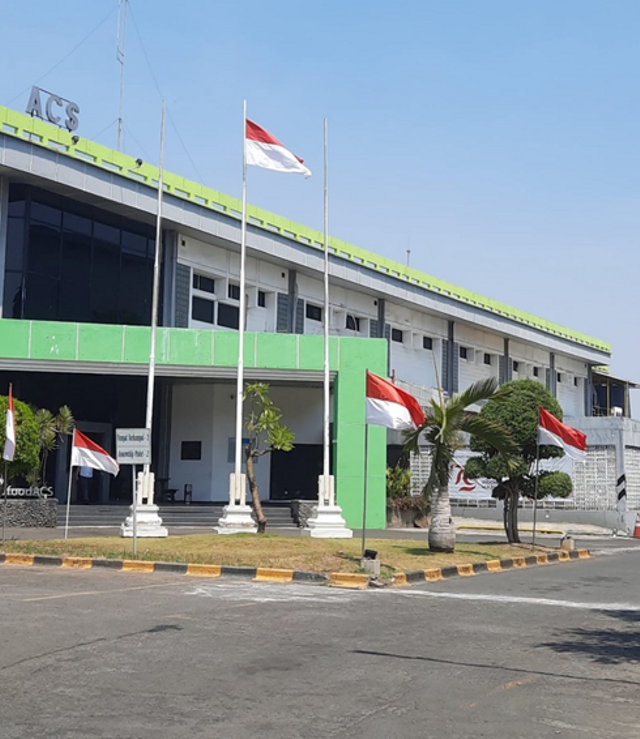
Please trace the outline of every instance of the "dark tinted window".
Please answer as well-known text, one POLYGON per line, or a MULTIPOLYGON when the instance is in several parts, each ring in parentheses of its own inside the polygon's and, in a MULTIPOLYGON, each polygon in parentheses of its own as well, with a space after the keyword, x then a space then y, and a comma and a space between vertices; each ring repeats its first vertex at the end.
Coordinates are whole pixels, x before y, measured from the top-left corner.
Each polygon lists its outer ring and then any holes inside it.
POLYGON ((346 317, 346 328, 352 330, 360 332, 360 320, 358 317, 348 314, 346 317))
POLYGON ((403 334, 402 330, 396 328, 392 328, 391 333, 391 340, 397 343, 403 343, 403 334))
POLYGON ((53 316, 57 316, 58 298, 58 280, 46 276, 29 273, 26 279, 25 302, 24 318, 29 319, 39 319, 43 317, 53 316))
POLYGON ((5 279, 7 286, 3 309, 4 315, 24 318, 109 323, 148 324, 150 320, 153 247, 153 227, 131 221, 88 205, 28 186, 12 184, 9 189, 10 212, 5 279), (25 288, 19 292, 15 309, 13 304, 20 282, 25 288))
POLYGON ((424 336, 423 339, 423 348, 427 350, 432 350, 433 346, 433 341, 431 337, 428 337, 424 336))
POLYGON ((222 303, 218 305, 218 320, 217 322, 219 326, 235 329, 239 329, 239 307, 222 303))
POLYGON ((183 441, 181 444, 181 460, 190 461, 196 461, 201 460, 201 454, 202 442, 198 441, 183 441))
POLYGON ((29 230, 28 271, 56 278, 60 277, 60 250, 61 234, 60 229, 47 225, 33 222, 29 230))
POLYGON ((265 307, 266 305, 266 295, 264 291, 258 291, 257 302, 258 307, 265 307))
POLYGON ((3 318, 12 318, 17 319, 22 318, 22 272, 7 272, 4 281, 3 314, 3 318))
POLYGON ((194 289, 196 289, 213 294, 215 293, 215 283, 214 279, 195 273, 193 275, 193 285, 194 289))
POLYGON ((8 218, 7 245, 5 267, 6 270, 23 270, 24 244, 24 234, 25 222, 23 218, 8 218))
POLYGON ((192 319, 194 320, 212 324, 214 323, 214 302, 193 296, 192 301, 192 319))
POLYGON ((318 321, 322 321, 322 308, 313 304, 307 303, 306 306, 306 317, 311 320, 318 321))
POLYGON ((228 289, 228 297, 232 299, 239 300, 240 298, 240 290, 239 285, 229 284, 228 289))

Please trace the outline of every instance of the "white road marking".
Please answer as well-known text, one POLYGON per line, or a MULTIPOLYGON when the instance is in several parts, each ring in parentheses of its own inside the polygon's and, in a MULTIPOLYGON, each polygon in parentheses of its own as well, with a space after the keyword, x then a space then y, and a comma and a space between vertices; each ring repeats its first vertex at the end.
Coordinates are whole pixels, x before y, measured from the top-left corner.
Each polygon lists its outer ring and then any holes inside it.
POLYGON ((466 594, 429 591, 404 591, 395 591, 403 597, 409 597, 458 600, 525 605, 536 605, 587 610, 604 611, 625 611, 640 612, 640 604, 620 602, 584 602, 545 598, 484 594, 466 594))
POLYGON ((186 595, 215 598, 230 601, 248 601, 262 603, 306 602, 310 603, 325 602, 338 602, 343 603, 364 595, 367 591, 341 590, 324 586, 304 584, 296 584, 248 583, 227 581, 223 582, 198 585, 187 591, 186 595))

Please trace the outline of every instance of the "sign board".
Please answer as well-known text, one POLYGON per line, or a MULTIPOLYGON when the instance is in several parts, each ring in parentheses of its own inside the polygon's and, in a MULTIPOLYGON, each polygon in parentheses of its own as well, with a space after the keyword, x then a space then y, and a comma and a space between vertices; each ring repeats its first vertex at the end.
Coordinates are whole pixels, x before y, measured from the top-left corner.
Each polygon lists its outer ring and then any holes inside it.
POLYGON ((78 128, 80 109, 77 103, 33 85, 26 109, 27 114, 44 120, 72 132, 78 128))
POLYGON ((116 429, 116 461, 121 465, 141 465, 150 464, 151 460, 150 435, 150 429, 116 429))

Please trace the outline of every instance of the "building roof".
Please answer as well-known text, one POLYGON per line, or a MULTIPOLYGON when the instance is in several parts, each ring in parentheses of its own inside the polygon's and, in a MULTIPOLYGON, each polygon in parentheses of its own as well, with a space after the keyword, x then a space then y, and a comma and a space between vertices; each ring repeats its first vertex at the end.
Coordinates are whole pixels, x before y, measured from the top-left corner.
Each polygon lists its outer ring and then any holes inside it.
MULTIPOLYGON (((335 258, 342 259, 427 291, 499 316, 559 338, 610 354, 612 349, 608 343, 485 297, 477 293, 464 289, 415 269, 352 245, 334 237, 329 238, 329 249, 335 258)), ((79 137, 74 144, 70 132, 0 105, 0 134, 10 136, 106 171, 157 190, 159 172, 158 168, 144 161, 139 167, 133 157, 79 137)), ((164 171, 164 186, 167 194, 236 219, 241 219, 241 201, 166 171, 164 171)), ((253 206, 248 206, 247 213, 248 223, 253 227, 265 230, 314 249, 323 250, 323 234, 277 215, 253 206)))

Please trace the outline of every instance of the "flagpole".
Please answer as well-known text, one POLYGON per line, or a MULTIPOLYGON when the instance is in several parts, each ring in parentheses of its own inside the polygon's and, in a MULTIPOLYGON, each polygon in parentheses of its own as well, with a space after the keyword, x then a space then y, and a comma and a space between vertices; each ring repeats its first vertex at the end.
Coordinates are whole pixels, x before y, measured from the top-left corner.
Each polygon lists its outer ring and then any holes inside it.
POLYGON ((322 488, 322 496, 324 500, 319 501, 320 505, 325 504, 333 505, 335 501, 331 500, 331 488, 328 483, 330 472, 330 364, 329 324, 330 318, 329 293, 329 260, 328 207, 328 125, 326 117, 324 123, 324 314, 324 374, 323 381, 324 403, 323 446, 323 474, 325 483, 322 488))
POLYGON ((2 543, 4 546, 5 540, 5 532, 7 513, 7 497, 8 475, 8 463, 6 459, 4 462, 4 476, 3 507, 2 530, 2 543))
POLYGON ((363 559, 366 547, 366 528, 368 481, 368 451, 369 429, 369 425, 365 420, 365 434, 364 457, 364 482, 363 505, 362 543, 362 557, 363 559))
POLYGON ((242 450, 243 416, 244 364, 244 344, 246 301, 246 243, 247 221, 247 173, 246 138, 247 101, 243 100, 243 131, 242 198, 241 246, 240 255, 240 286, 238 353, 238 364, 236 390, 235 458, 234 463, 235 482, 231 487, 230 505, 244 504, 244 489, 242 485, 242 450))
POLYGON ((65 526, 64 540, 68 539, 70 506, 73 472, 73 452, 75 437, 75 428, 71 441, 71 449, 69 473, 67 494, 66 503, 65 526))
POLYGON ((536 528, 537 514, 538 493, 539 475, 540 444, 540 443, 538 436, 536 447, 536 473, 534 493, 534 507, 533 516, 532 539, 532 549, 536 548, 535 547, 536 528))
MULTIPOLYGON (((152 430, 156 355, 156 336, 158 321, 159 287, 160 283, 160 267, 162 232, 162 210, 164 186, 163 182, 164 176, 164 149, 165 127, 165 102, 163 99, 162 106, 160 136, 160 151, 158 185, 157 210, 152 294, 151 325, 151 335, 148 374, 148 379, 145 428, 149 429, 150 435, 152 430)), ((150 472, 150 464, 144 464, 144 476, 146 480, 150 472)))

